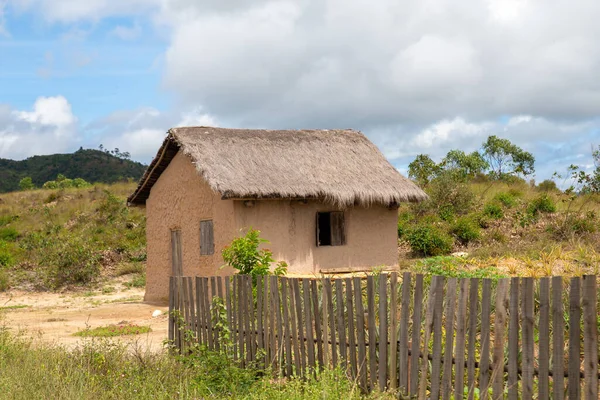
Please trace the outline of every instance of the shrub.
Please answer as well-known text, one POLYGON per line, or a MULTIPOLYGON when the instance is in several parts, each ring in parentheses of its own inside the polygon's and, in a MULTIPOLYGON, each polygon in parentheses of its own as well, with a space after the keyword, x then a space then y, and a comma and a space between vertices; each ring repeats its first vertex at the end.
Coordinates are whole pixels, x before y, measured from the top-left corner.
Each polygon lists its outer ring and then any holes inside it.
POLYGON ((91 282, 99 276, 100 272, 100 263, 101 257, 90 242, 77 238, 70 237, 68 238, 59 237, 53 244, 47 247, 42 257, 42 262, 47 268, 46 272, 48 284, 52 287, 56 288, 66 284, 86 284, 91 282))
POLYGON ((0 227, 5 226, 14 221, 18 219, 20 217, 17 215, 0 215, 0 227))
POLYGON ((437 210, 442 219, 449 220, 456 215, 463 215, 469 213, 473 206, 475 196, 469 185, 453 179, 451 174, 444 174, 432 181, 427 190, 430 197, 429 201, 425 202, 429 207, 437 210))
POLYGON ((473 268, 469 268, 469 261, 455 257, 446 256, 434 257, 418 261, 415 266, 415 271, 429 275, 442 276, 452 278, 488 278, 496 280, 508 277, 497 270, 495 267, 473 268))
POLYGON ((467 217, 461 217, 452 225, 451 229, 451 233, 455 235, 462 244, 466 244, 472 241, 479 239, 481 236, 479 227, 476 222, 472 219, 467 217))
POLYGON ((0 269, 0 292, 4 292, 10 288, 9 278, 8 273, 4 269, 0 269))
MULTIPOLYGON (((270 267, 275 261, 270 250, 266 249, 258 249, 262 243, 270 243, 265 239, 260 238, 260 231, 250 228, 245 236, 234 239, 230 245, 225 247, 222 251, 222 256, 226 264, 237 270, 241 274, 246 274, 254 276, 267 275, 270 273, 270 267)), ((277 263, 274 274, 279 275, 284 275, 287 271, 287 265, 283 260, 277 263)))
POLYGON ((495 219, 499 219, 503 218, 504 214, 502 207, 498 204, 494 202, 490 202, 485 205, 483 212, 484 215, 491 218, 495 219))
POLYGON ((0 240, 8 242, 12 242, 16 241, 19 235, 17 230, 15 228, 11 227, 2 227, 4 228, 0 228, 0 240))
POLYGON ((555 192, 559 191, 559 190, 556 184, 553 180, 547 179, 537 185, 537 189, 538 191, 549 192, 555 192))
POLYGON ((34 189, 35 187, 34 185, 31 177, 26 177, 22 179, 21 179, 19 183, 19 186, 20 190, 25 191, 34 189))
POLYGON ((102 326, 92 329, 85 329, 77 332, 73 334, 74 336, 87 337, 110 337, 131 335, 135 335, 152 332, 151 326, 143 326, 130 324, 128 325, 114 325, 102 326))
POLYGON ((500 192, 494 196, 494 200, 498 201, 499 202, 505 207, 510 208, 516 205, 517 201, 514 195, 508 192, 500 192))
POLYGON ((11 266, 14 262, 14 258, 8 246, 8 245, 1 241, 0 242, 0 268, 5 267, 11 266))
POLYGON ((433 256, 447 254, 451 252, 453 244, 452 238, 446 233, 439 228, 433 225, 420 224, 411 229, 406 236, 406 239, 414 253, 429 256, 433 256))
POLYGON ((556 211, 556 206, 553 200, 546 194, 542 194, 542 195, 533 200, 528 206, 527 210, 528 214, 535 216, 540 212, 545 213, 552 213, 556 211))

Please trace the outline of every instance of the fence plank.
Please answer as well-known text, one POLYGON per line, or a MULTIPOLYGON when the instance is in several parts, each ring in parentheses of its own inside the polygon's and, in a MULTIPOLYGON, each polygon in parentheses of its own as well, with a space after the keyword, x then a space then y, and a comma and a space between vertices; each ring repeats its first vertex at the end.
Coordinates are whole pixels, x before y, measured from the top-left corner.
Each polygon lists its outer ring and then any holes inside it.
POLYGON ((276 302, 277 292, 277 276, 269 276, 269 287, 270 291, 269 298, 269 329, 270 363, 271 368, 276 371, 278 367, 278 357, 279 355, 277 343, 277 331, 278 327, 276 325, 277 306, 276 302))
POLYGON ((329 300, 327 296, 325 288, 326 282, 328 278, 323 278, 321 281, 321 287, 322 321, 322 330, 323 348, 324 360, 323 360, 325 368, 329 368, 330 366, 329 359, 330 361, 330 356, 329 329, 329 310, 328 308, 329 300))
MULTIPOLYGON (((187 278, 185 277, 179 277, 181 284, 180 288, 182 296, 183 312, 182 317, 184 318, 182 327, 184 335, 184 337, 187 337, 186 333, 189 329, 190 313, 189 303, 188 305, 189 297, 188 291, 187 278)), ((185 343, 188 345, 190 343, 185 343)))
POLYGON ((569 399, 580 399, 580 340, 581 330, 580 326, 581 314, 580 277, 575 277, 571 279, 569 302, 569 343, 568 376, 568 391, 569 399))
POLYGON ((563 284, 562 277, 556 276, 552 278, 552 325, 553 343, 552 348, 553 354, 552 358, 553 382, 553 400, 563 400, 564 396, 564 313, 562 298, 563 284))
POLYGON ((409 392, 411 396, 416 396, 418 392, 418 376, 420 368, 419 358, 421 330, 421 324, 423 301, 423 275, 419 273, 416 277, 415 282, 413 304, 412 335, 410 363, 409 388, 409 392))
POLYGON ((169 291, 168 326, 168 336, 169 344, 171 347, 174 343, 174 298, 175 296, 174 277, 170 275, 169 280, 169 291))
POLYGON ((593 399, 598 399, 598 329, 597 320, 598 316, 597 311, 597 293, 596 276, 592 275, 587 275, 583 277, 583 293, 582 304, 583 308, 584 330, 584 398, 588 400, 593 399))
POLYGON ((538 367, 539 371, 538 376, 538 399, 549 399, 549 359, 550 351, 549 342, 550 338, 549 321, 550 298, 549 287, 550 280, 546 277, 540 279, 539 284, 539 339, 538 362, 538 367))
POLYGON ((249 348, 250 352, 250 361, 254 362, 256 359, 257 342, 256 339, 257 334, 256 330, 255 309, 254 305, 253 286, 252 276, 246 276, 246 296, 248 313, 249 327, 249 338, 250 344, 249 348))
POLYGON ((276 312, 276 325, 277 329, 276 331, 277 360, 278 370, 281 375, 284 367, 284 341, 283 343, 284 332, 282 315, 281 300, 280 296, 281 292, 280 284, 281 282, 281 278, 275 275, 273 280, 274 284, 275 304, 274 304, 276 312))
POLYGON ((306 328, 306 336, 308 360, 308 364, 311 370, 311 373, 315 372, 315 345, 313 333, 312 321, 310 296, 309 289, 309 279, 302 279, 303 287, 304 309, 305 324, 306 328))
POLYGON ((511 280, 509 307, 509 321, 508 344, 508 378, 507 382, 508 390, 508 400, 518 400, 519 391, 518 390, 518 367, 519 345, 519 278, 514 276, 511 280))
POLYGON ((376 333, 375 310, 375 298, 374 277, 370 274, 367 278, 367 302, 368 330, 369 362, 369 378, 370 387, 372 390, 376 388, 378 375, 377 372, 377 344, 376 333))
POLYGON ((359 277, 353 278, 354 294, 354 300, 356 312, 356 325, 357 331, 358 353, 358 378, 359 386, 365 393, 367 390, 367 373, 366 350, 365 327, 365 316, 362 298, 362 292, 361 281, 359 277))
POLYGON ((344 310, 343 283, 341 279, 335 280, 336 298, 336 305, 337 323, 336 330, 338 334, 339 342, 340 365, 345 372, 347 368, 347 356, 346 333, 346 328, 344 310))
POLYGON ((299 282, 299 278, 295 278, 290 280, 293 286, 294 297, 296 309, 296 312, 298 339, 300 350, 300 367, 301 375, 304 375, 306 370, 306 354, 304 338, 304 329, 302 313, 302 300, 300 295, 299 282))
POLYGON ((338 363, 337 357, 336 334, 333 294, 332 293, 332 287, 331 278, 326 278, 324 284, 324 292, 327 299, 328 317, 328 323, 330 330, 331 357, 333 368, 337 367, 338 363))
POLYGON ((271 353, 272 349, 271 344, 271 333, 272 327, 269 326, 271 310, 272 310, 270 302, 271 295, 270 294, 270 278, 267 276, 265 276, 263 284, 263 323, 262 321, 263 328, 263 339, 265 351, 265 368, 269 368, 271 365, 271 353))
MULTIPOLYGON (((236 341, 232 337, 233 331, 233 323, 232 319, 233 315, 232 313, 231 282, 230 276, 225 276, 225 296, 227 311, 227 319, 228 327, 230 334, 230 340, 236 341)), ((198 286, 198 280, 197 282, 197 288, 198 286)))
POLYGON ((507 318, 509 279, 500 279, 497 284, 495 309, 494 330, 493 368, 492 378, 493 399, 499 399, 503 398, 504 388, 504 357, 505 335, 505 327, 507 318))
POLYGON ((441 277, 441 281, 440 286, 437 290, 434 306, 433 335, 431 371, 431 398, 436 399, 440 398, 441 380, 442 344, 442 330, 443 310, 444 290, 445 278, 441 277))
POLYGON ((442 379, 442 399, 447 400, 449 399, 452 392, 452 380, 453 358, 453 348, 455 332, 454 329, 454 323, 456 300, 457 278, 450 278, 448 281, 446 291, 446 298, 445 316, 446 320, 445 329, 444 365, 442 379))
POLYGON ((210 307, 208 285, 208 277, 204 277, 202 280, 203 297, 204 307, 204 317, 206 325, 206 331, 208 338, 209 349, 214 351, 214 345, 212 331, 212 322, 210 312, 210 307))
MULTIPOLYGON (((216 322, 217 316, 217 311, 213 305, 214 298, 217 294, 216 289, 216 277, 212 276, 210 279, 211 286, 210 295, 210 301, 209 306, 211 310, 211 315, 212 321, 216 322)), ((219 351, 220 347, 220 343, 217 330, 215 323, 212 323, 212 332, 214 343, 215 350, 219 351)))
POLYGON ((464 393, 465 349, 465 337, 467 322, 467 312, 468 280, 469 279, 463 278, 459 280, 459 288, 456 335, 455 348, 456 365, 455 366, 455 386, 454 384, 455 399, 463 399, 464 393))
POLYGON ((189 315, 190 313, 189 329, 193 334, 197 334, 196 323, 196 314, 194 297, 194 286, 192 277, 187 277, 188 295, 189 315))
MULTIPOLYGON (((202 306, 201 295, 202 291, 200 278, 196 276, 195 281, 195 295, 196 311, 197 339, 199 344, 204 344, 203 332, 202 315, 203 311, 202 306)), ((229 310, 231 306, 229 303, 228 308, 228 316, 229 314, 229 310)))
POLYGON ((348 355, 352 380, 355 380, 357 376, 356 341, 356 328, 354 324, 353 296, 354 296, 351 278, 345 278, 346 290, 346 308, 347 312, 348 332, 348 342, 349 348, 348 355))
POLYGON ((423 361, 421 364, 421 371, 419 384, 418 397, 419 400, 424 400, 428 397, 426 395, 427 387, 427 374, 429 363, 428 364, 429 348, 429 343, 433 327, 435 314, 434 310, 436 301, 437 293, 439 292, 439 288, 443 288, 443 281, 441 277, 433 276, 431 279, 430 288, 425 313, 425 321, 422 354, 423 361))
POLYGON ((379 341, 378 339, 379 357, 378 369, 379 375, 379 389, 383 392, 387 386, 387 374, 388 348, 388 323, 387 316, 388 318, 387 301, 387 274, 379 274, 379 285, 378 289, 379 293, 379 308, 378 312, 379 318, 379 341))
POLYGON ((183 317, 182 311, 181 296, 182 298, 180 279, 179 277, 175 277, 174 283, 175 285, 175 299, 174 297, 176 311, 175 328, 175 342, 177 350, 182 354, 182 350, 181 331, 181 327, 180 322, 183 317))
MULTIPOLYGON (((394 376, 393 383, 398 385, 402 393, 408 393, 408 372, 409 368, 408 347, 408 332, 409 324, 410 302, 411 274, 407 272, 403 274, 401 300, 400 326, 398 327, 396 321, 391 325, 394 333, 398 332, 398 352, 396 357, 396 351, 390 350, 391 354, 390 362, 397 358, 397 370, 390 368, 393 372, 398 374, 397 382, 394 376)), ((391 293, 393 297, 391 302, 394 312, 390 315, 395 316, 397 307, 397 277, 395 273, 391 275, 394 286, 391 293)), ((396 337, 390 341, 395 345, 396 337)), ((392 376, 389 380, 392 381, 392 376)))
POLYGON ((292 343, 293 347, 294 359, 295 374, 300 376, 302 372, 300 347, 299 340, 299 336, 301 336, 301 324, 298 329, 297 322, 297 311, 296 307, 297 307, 294 294, 294 288, 293 284, 294 278, 291 278, 287 280, 289 286, 290 294, 289 298, 290 304, 290 314, 292 334, 292 343))
POLYGON ((534 354, 534 320, 533 277, 522 278, 523 285, 522 286, 522 398, 526 400, 533 398, 534 354))
POLYGON ((483 282, 482 296, 480 342, 481 340, 481 351, 479 367, 479 386, 481 399, 484 400, 488 398, 489 376, 489 367, 490 363, 489 359, 490 355, 490 322, 491 300, 491 279, 484 279, 483 282))
MULTIPOLYGON (((239 327, 238 310, 239 306, 238 291, 238 287, 239 279, 237 275, 233 275, 232 278, 232 308, 231 312, 232 318, 232 332, 233 354, 234 359, 237 360, 238 358, 238 340, 240 332, 239 327)), ((204 311, 203 312, 202 322, 203 324, 203 332, 205 332, 205 343, 208 347, 208 338, 205 330, 204 311)), ((204 279, 203 278, 198 278, 201 286, 204 279)), ((204 295, 201 296, 204 298, 204 295)))
MULTIPOLYGON (((264 298, 263 294, 264 276, 256 276, 256 292, 257 300, 256 298, 257 308, 256 318, 257 332, 257 354, 264 352, 264 328, 263 321, 264 315, 263 304, 264 298)), ((262 362, 264 366, 264 358, 262 362)))
POLYGON ((398 276, 397 272, 392 272, 390 276, 390 338, 389 361, 389 374, 390 388, 395 389, 398 387, 398 320, 398 276))
POLYGON ((320 368, 323 368, 324 363, 323 346, 323 340, 321 322, 321 315, 319 311, 318 293, 316 280, 311 280, 310 288, 312 297, 313 307, 313 315, 315 331, 315 339, 317 347, 317 360, 318 364, 316 365, 320 368))
POLYGON ((281 300, 283 312, 284 338, 283 336, 285 351, 285 366, 286 376, 292 376, 292 367, 293 363, 292 356, 292 341, 290 329, 289 304, 288 299, 288 284, 286 278, 281 278, 281 300))
POLYGON ((479 303, 479 279, 475 278, 470 278, 469 299, 469 314, 468 337, 467 371, 468 400, 474 400, 474 390, 476 386, 475 379, 475 360, 476 356, 475 352, 477 336, 478 307, 479 303))
POLYGON ((251 316, 249 304, 250 304, 250 300, 251 292, 249 294, 248 285, 248 280, 249 276, 245 275, 242 279, 243 296, 242 297, 244 313, 244 333, 246 352, 246 359, 247 363, 251 363, 253 361, 252 346, 252 337, 250 327, 250 322, 251 316))

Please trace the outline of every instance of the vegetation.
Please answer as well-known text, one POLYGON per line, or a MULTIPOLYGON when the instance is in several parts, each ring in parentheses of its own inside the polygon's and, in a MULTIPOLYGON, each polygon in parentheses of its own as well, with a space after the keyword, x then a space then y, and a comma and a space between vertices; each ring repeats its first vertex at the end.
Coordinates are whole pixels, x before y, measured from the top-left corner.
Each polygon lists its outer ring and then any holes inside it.
POLYGON ((340 398, 349 399, 394 399, 398 396, 393 393, 374 393, 368 396, 362 396, 354 383, 348 380, 341 370, 325 371, 305 379, 275 380, 260 370, 241 368, 236 361, 224 354, 197 348, 187 357, 173 357, 164 352, 155 353, 136 346, 132 348, 104 339, 88 339, 72 350, 49 344, 32 344, 31 340, 15 336, 0 328, 0 370, 12 372, 8 374, 0 374, 0 387, 14 399, 28 399, 53 397, 63 399, 174 399, 309 399, 340 398))
MULTIPOLYGON (((6 194, 0 198, 0 281, 10 282, 10 286, 43 289, 55 289, 68 285, 86 285, 99 283, 105 277, 121 275, 123 270, 138 274, 132 280, 131 285, 139 287, 145 279, 141 274, 145 257, 145 218, 143 210, 126 207, 125 198, 136 186, 132 183, 120 183, 109 186, 99 185, 84 187, 65 187, 53 190, 42 189, 19 193, 6 194)), ((0 283, 0 290, 8 285, 0 283)), ((57 181, 65 182, 66 178, 57 181)))
POLYGON ((595 168, 589 173, 576 166, 570 166, 565 175, 555 174, 555 178, 563 178, 560 186, 568 188, 562 192, 554 180, 546 180, 537 185, 532 181, 528 182, 523 179, 534 172, 534 156, 505 139, 492 136, 485 141, 480 151, 467 154, 459 150, 451 150, 438 164, 426 155, 419 155, 409 166, 409 176, 419 182, 429 195, 429 200, 419 204, 402 204, 399 210, 398 233, 401 248, 411 249, 409 255, 417 259, 400 260, 404 268, 422 270, 420 257, 443 256, 455 252, 468 253, 468 261, 450 265, 445 258, 433 258, 428 268, 443 274, 455 269, 466 270, 473 266, 486 270, 490 267, 500 274, 513 275, 546 276, 553 274, 577 275, 598 272, 594 264, 600 260, 597 250, 600 222, 600 184, 600 148, 594 148, 592 156, 595 168), (439 266, 439 270, 432 268, 433 263, 439 266))
POLYGON ((87 337, 110 337, 130 335, 135 335, 147 333, 151 332, 151 328, 148 326, 142 326, 130 324, 126 325, 113 325, 103 326, 91 329, 86 329, 75 333, 74 336, 87 337))
POLYGON ((85 149, 81 149, 71 154, 59 154, 43 156, 36 156, 20 161, 5 159, 0 159, 0 193, 21 190, 30 190, 36 187, 41 187, 44 183, 54 180, 59 173, 74 179, 79 178, 92 183, 112 183, 128 179, 138 180, 145 171, 145 165, 130 160, 128 152, 122 153, 117 149, 110 151, 85 149))
MULTIPOLYGON (((222 257, 226 264, 234 268, 241 274, 245 274, 253 276, 253 277, 270 274, 272 264, 275 263, 271 250, 258 248, 262 244, 269 244, 268 240, 260 238, 260 231, 250 228, 245 236, 234 239, 230 245, 225 247, 222 252, 222 257)), ((287 265, 283 260, 276 263, 273 274, 278 275, 284 275, 287 271, 287 265)))

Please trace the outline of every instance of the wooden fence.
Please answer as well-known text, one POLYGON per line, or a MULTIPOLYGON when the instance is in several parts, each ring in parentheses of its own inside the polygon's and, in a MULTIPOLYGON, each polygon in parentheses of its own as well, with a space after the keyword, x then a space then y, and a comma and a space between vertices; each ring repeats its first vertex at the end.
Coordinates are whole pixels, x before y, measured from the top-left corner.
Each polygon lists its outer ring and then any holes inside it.
POLYGON ((228 352, 243 365, 265 367, 277 374, 285 376, 310 374, 321 368, 342 367, 363 391, 394 389, 420 399, 503 399, 598 399, 598 323, 598 293, 595 275, 568 279, 558 278, 462 279, 393 273, 341 279, 306 279, 269 276, 257 278, 254 283, 250 276, 214 277, 172 277, 170 283, 170 306, 169 337, 175 348, 184 353, 193 345, 200 344, 210 349, 228 352))

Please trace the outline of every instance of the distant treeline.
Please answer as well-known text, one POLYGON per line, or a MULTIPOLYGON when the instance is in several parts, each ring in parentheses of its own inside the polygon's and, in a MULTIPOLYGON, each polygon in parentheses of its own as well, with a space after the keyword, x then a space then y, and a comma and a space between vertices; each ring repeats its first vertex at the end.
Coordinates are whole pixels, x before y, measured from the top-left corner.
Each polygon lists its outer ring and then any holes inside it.
POLYGON ((118 151, 106 151, 81 148, 72 154, 59 154, 40 156, 34 156, 21 161, 17 161, 6 159, 0 159, 0 193, 19 190, 21 181, 25 178, 31 178, 31 184, 35 187, 41 187, 47 182, 55 180, 57 176, 61 174, 74 180, 78 178, 90 183, 100 182, 105 183, 111 183, 130 178, 136 180, 140 178, 147 167, 141 163, 129 160, 129 153, 122 153, 118 151))

